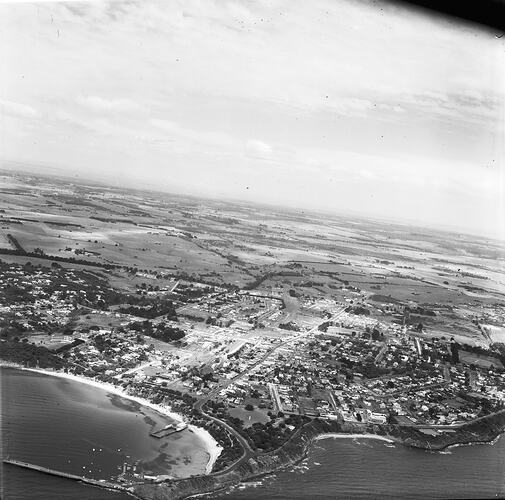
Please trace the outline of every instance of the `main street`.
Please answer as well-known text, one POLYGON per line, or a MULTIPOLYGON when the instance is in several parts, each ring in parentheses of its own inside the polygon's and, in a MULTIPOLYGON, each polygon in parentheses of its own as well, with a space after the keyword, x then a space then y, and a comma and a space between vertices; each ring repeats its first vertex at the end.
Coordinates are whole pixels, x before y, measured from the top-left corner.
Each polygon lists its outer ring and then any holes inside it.
MULTIPOLYGON (((307 331, 296 332, 289 336, 284 338, 283 341, 269 349, 265 354, 252 365, 242 372, 231 379, 226 379, 222 381, 210 392, 196 401, 193 406, 195 410, 199 410, 205 417, 210 419, 217 423, 223 427, 234 436, 243 448, 244 452, 240 458, 216 474, 222 474, 253 457, 256 453, 251 447, 248 441, 237 431, 226 422, 207 413, 202 409, 206 402, 213 399, 221 391, 227 387, 243 378, 266 361, 277 349, 288 346, 293 342, 301 338, 305 338, 317 332, 320 324, 307 331)), ((326 321, 332 321, 336 319, 344 313, 345 307, 343 306, 326 321)))
MULTIPOLYGON (((206 395, 199 399, 195 404, 195 408, 200 409, 208 401, 218 395, 220 391, 242 379, 253 371, 267 360, 268 360, 273 353, 280 348, 285 348, 295 341, 308 337, 318 332, 319 324, 307 331, 295 332, 288 336, 283 338, 281 342, 269 349, 263 356, 241 373, 230 379, 225 379, 219 382, 217 386, 206 395)), ((343 305, 339 310, 330 317, 327 321, 334 321, 345 312, 345 308, 343 305)))

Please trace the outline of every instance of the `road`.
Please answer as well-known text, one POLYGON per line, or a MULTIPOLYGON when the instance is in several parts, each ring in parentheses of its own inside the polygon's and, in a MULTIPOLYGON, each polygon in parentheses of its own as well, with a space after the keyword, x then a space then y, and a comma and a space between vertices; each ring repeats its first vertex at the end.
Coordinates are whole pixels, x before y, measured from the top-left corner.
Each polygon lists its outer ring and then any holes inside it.
POLYGON ((247 440, 238 432, 228 424, 222 420, 208 414, 204 411, 200 410, 204 416, 217 423, 229 431, 237 440, 243 448, 243 453, 240 458, 230 464, 225 468, 213 474, 214 475, 219 475, 224 474, 233 468, 237 466, 255 456, 256 452, 251 448, 247 440))
MULTIPOLYGON (((254 452, 245 438, 237 431, 224 421, 209 414, 202 410, 205 403, 215 397, 220 391, 244 377, 257 367, 267 360, 275 351, 281 347, 285 347, 294 341, 317 332, 320 325, 317 325, 307 331, 301 332, 296 332, 290 336, 283 339, 284 341, 274 346, 270 349, 256 362, 234 378, 225 380, 206 395, 201 398, 193 405, 194 409, 198 410, 206 417, 216 422, 230 432, 238 441, 244 449, 243 455, 237 460, 221 471, 215 474, 223 474, 231 469, 255 456, 256 452, 254 452)), ((343 307, 330 318, 324 321, 332 321, 339 317, 344 311, 346 307, 343 307)))
MULTIPOLYGON (((220 391, 243 378, 250 373, 250 372, 263 363, 279 348, 288 346, 293 342, 302 338, 304 338, 317 332, 320 325, 316 325, 308 331, 296 332, 289 336, 282 339, 283 341, 269 349, 262 357, 244 371, 233 378, 224 380, 221 383, 205 396, 200 399, 196 404, 199 409, 209 400, 216 396, 220 391)), ((338 318, 345 310, 344 306, 334 314, 327 321, 332 321, 338 318)))
POLYGON ((131 374, 141 370, 156 363, 158 363, 158 360, 153 360, 135 367, 129 370, 128 370, 121 375, 124 375, 131 374))
POLYGON ((226 379, 222 381, 211 391, 206 395, 199 399, 195 405, 195 409, 199 409, 209 400, 215 397, 219 392, 227 387, 243 378, 248 374, 255 368, 260 365, 277 349, 284 344, 278 344, 269 350, 257 361, 243 372, 230 379, 226 379))

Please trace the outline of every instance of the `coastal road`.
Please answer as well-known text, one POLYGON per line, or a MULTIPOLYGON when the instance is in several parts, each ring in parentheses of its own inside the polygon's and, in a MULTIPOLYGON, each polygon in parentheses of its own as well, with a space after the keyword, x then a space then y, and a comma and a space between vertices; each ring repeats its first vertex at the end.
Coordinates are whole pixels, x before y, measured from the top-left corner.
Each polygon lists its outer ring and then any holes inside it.
POLYGON ((251 448, 247 440, 237 431, 224 421, 210 415, 202 411, 202 414, 206 417, 212 420, 220 425, 230 432, 237 440, 243 448, 243 454, 235 461, 229 464, 226 468, 212 474, 215 475, 221 475, 226 473, 237 466, 255 456, 256 452, 251 448))
POLYGON ((495 412, 490 413, 486 415, 464 422, 456 423, 452 425, 448 424, 418 424, 414 423, 410 424, 403 424, 400 426, 404 427, 424 429, 456 429, 467 426, 476 422, 487 419, 487 418, 504 413, 505 413, 505 409, 502 409, 495 412))

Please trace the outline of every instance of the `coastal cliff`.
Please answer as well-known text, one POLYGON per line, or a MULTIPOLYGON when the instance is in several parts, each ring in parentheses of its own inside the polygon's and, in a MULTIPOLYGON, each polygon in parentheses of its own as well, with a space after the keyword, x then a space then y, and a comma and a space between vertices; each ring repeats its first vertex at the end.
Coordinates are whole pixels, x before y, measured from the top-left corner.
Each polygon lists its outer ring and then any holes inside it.
POLYGON ((279 449, 269 453, 259 454, 229 471, 224 473, 218 473, 178 480, 174 480, 161 483, 147 483, 133 487, 132 491, 137 495, 148 500, 172 500, 185 498, 194 495, 224 489, 250 479, 267 474, 294 464, 303 459, 309 446, 315 437, 321 434, 332 432, 340 432, 342 427, 337 423, 331 423, 319 420, 314 420, 306 425, 289 441, 279 449))
POLYGON ((505 409, 497 413, 465 425, 434 435, 423 433, 421 429, 389 425, 383 426, 348 425, 316 419, 307 424, 301 429, 282 447, 270 453, 260 453, 226 472, 156 483, 146 483, 134 486, 131 490, 135 495, 148 500, 177 500, 204 493, 208 493, 228 488, 242 482, 256 478, 296 464, 305 457, 311 444, 317 437, 325 434, 338 433, 350 435, 368 433, 388 439, 409 447, 438 451, 454 445, 491 442, 505 430, 505 409))
POLYGON ((447 428, 437 435, 431 435, 423 433, 421 429, 417 429, 409 427, 395 427, 388 429, 388 435, 400 443, 406 446, 436 451, 440 451, 450 446, 468 444, 487 443, 492 441, 505 431, 505 409, 493 414, 452 429, 447 428))

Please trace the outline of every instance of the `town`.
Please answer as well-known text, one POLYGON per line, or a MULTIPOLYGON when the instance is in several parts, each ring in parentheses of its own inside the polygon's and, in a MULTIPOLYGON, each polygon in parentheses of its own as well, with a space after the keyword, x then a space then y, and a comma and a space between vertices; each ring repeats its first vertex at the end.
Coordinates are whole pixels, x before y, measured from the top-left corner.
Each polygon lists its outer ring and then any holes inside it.
POLYGON ((112 286, 102 270, 70 269, 59 264, 8 263, 1 261, 1 328, 2 358, 25 366, 58 369, 122 387, 127 392, 170 407, 209 429, 225 450, 215 467, 224 469, 241 455, 237 434, 255 451, 272 451, 287 441, 300 426, 313 419, 322 419, 356 428, 392 426, 415 429, 429 436, 452 434, 460 426, 503 409, 505 400, 504 347, 496 344, 492 349, 460 344, 452 338, 426 337, 419 325, 408 325, 406 307, 400 322, 378 319, 378 310, 366 295, 341 285, 344 300, 318 299, 292 289, 247 290, 209 284, 153 272, 122 269, 114 271, 115 278, 127 276, 137 282, 129 291, 112 286))
MULTIPOLYGON (((427 449, 441 449, 452 444, 493 440, 502 430, 505 395, 505 303, 502 272, 495 263, 503 248, 495 241, 354 219, 192 199, 180 196, 74 184, 53 178, 4 174, 0 221, 0 362, 20 367, 67 374, 119 391, 126 397, 136 397, 179 415, 187 426, 207 430, 221 450, 211 466, 215 479, 245 467, 251 475, 278 468, 289 458, 280 458, 284 449, 296 449, 292 457, 301 457, 308 447, 302 436, 331 432, 379 435, 405 445, 427 449)), ((162 476, 143 477, 132 456, 115 479, 125 485, 142 479, 162 482, 162 476)), ((145 439, 157 439, 174 429, 150 429, 145 439)))

